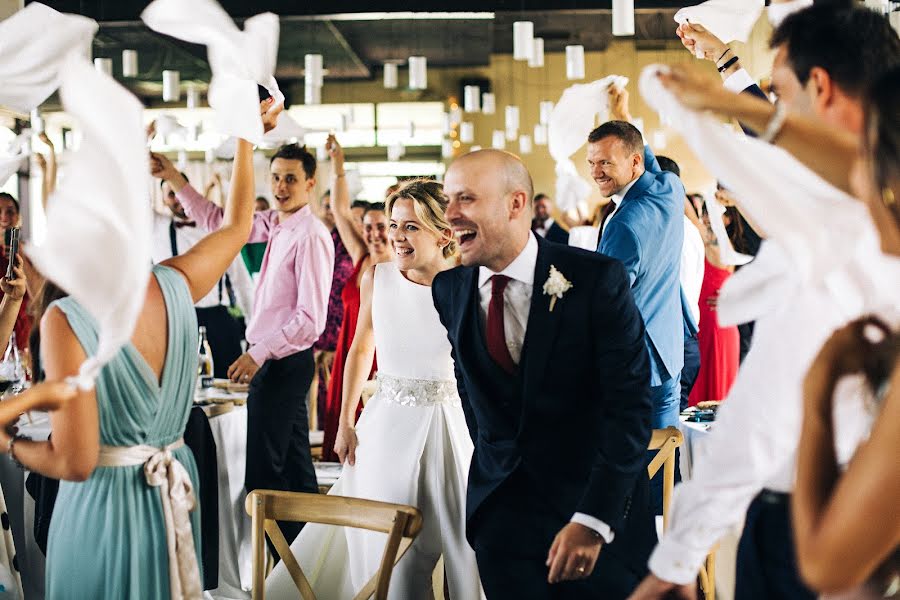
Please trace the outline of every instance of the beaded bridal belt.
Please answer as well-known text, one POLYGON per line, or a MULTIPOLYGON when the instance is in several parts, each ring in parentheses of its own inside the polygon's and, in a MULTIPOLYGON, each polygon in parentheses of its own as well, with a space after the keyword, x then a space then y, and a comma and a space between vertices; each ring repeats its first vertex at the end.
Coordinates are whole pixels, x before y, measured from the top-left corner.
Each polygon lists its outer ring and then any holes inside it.
POLYGON ((376 395, 388 402, 411 407, 423 407, 446 403, 458 407, 461 403, 459 397, 455 380, 430 380, 399 377, 380 373, 377 375, 378 389, 376 395))

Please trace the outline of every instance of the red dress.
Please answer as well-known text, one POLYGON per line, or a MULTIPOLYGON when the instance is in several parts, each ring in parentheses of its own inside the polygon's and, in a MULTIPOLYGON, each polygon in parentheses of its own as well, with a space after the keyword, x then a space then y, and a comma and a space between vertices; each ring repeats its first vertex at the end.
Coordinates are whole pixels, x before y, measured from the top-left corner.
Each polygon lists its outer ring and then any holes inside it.
POLYGON ((719 327, 717 319, 717 312, 707 305, 707 299, 717 295, 720 289, 731 275, 730 271, 715 266, 706 260, 699 305, 700 317, 698 340, 700 355, 700 367, 697 379, 689 397, 689 405, 693 406, 702 401, 715 400, 723 400, 727 395, 738 371, 740 350, 740 338, 737 326, 719 327))
MULTIPOLYGON (((343 373, 347 356, 355 335, 361 299, 360 292, 357 282, 361 268, 367 255, 364 255, 355 266, 353 272, 347 280, 341 293, 341 297, 343 304, 343 312, 341 325, 335 350, 324 415, 322 461, 336 462, 339 460, 334 450, 342 403, 343 373)), ((357 420, 362 409, 361 404, 357 411, 357 420)), ((373 360, 372 372, 377 368, 373 360)))

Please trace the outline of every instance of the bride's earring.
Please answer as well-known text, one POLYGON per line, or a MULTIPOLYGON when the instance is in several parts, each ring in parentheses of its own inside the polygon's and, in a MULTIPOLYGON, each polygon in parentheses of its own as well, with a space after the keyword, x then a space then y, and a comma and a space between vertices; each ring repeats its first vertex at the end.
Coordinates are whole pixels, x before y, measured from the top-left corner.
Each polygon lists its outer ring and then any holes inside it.
POLYGON ((891 188, 886 187, 882 189, 882 201, 884 205, 888 207, 892 207, 896 202, 894 194, 891 188))

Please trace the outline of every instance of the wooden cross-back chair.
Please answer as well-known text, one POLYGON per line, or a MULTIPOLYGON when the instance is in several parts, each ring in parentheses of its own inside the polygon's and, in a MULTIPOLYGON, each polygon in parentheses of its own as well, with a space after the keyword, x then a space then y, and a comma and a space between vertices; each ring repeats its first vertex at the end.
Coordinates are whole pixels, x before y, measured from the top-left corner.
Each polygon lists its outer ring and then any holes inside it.
POLYGON ((376 600, 386 600, 393 568, 406 552, 422 528, 422 517, 419 510, 410 506, 346 497, 304 493, 266 490, 254 490, 246 498, 246 509, 252 520, 252 600, 264 600, 266 569, 266 535, 270 539, 298 589, 303 600, 318 600, 310 584, 291 551, 288 543, 276 521, 316 523, 364 529, 388 534, 380 568, 352 600, 366 600, 372 597, 376 600))
MULTIPOLYGON (((648 477, 653 478, 663 467, 663 530, 668 529, 669 519, 669 512, 674 486, 676 451, 684 442, 684 436, 678 428, 671 426, 665 429, 654 429, 647 449, 658 451, 648 466, 648 477)), ((715 549, 708 556, 699 574, 700 586, 706 600, 715 600, 715 549)))

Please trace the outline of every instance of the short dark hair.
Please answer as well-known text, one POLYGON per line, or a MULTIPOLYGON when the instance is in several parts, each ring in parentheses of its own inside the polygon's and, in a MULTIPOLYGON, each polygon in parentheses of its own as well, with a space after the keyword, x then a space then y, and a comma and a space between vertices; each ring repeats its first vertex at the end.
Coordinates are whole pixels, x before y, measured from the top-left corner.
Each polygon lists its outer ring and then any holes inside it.
POLYGON ((657 155, 657 160, 661 169, 665 171, 671 172, 680 177, 680 173, 681 173, 679 165, 672 159, 666 156, 661 155, 657 155))
POLYGON ((830 3, 817 4, 788 16, 771 35, 770 47, 774 49, 785 44, 789 65, 802 85, 806 85, 809 79, 810 71, 817 66, 825 70, 841 89, 854 96, 863 96, 869 86, 885 72, 900 64, 900 39, 885 17, 868 8, 860 7, 837 7, 830 3))
POLYGON ((534 196, 533 200, 534 204, 544 199, 549 197, 547 194, 543 193, 539 193, 534 196))
MULTIPOLYGON (((181 176, 184 177, 185 181, 189 183, 189 179, 187 175, 183 172, 180 172, 181 176)), ((161 179, 159 183, 161 189, 166 182, 166 180, 165 179, 161 179)))
POLYGON ((640 154, 643 154, 643 140, 640 131, 633 125, 625 121, 617 121, 608 121, 591 131, 588 137, 588 142, 593 143, 598 142, 605 138, 612 136, 617 138, 622 141, 628 151, 640 154))
POLYGON ((352 201, 350 208, 352 209, 359 208, 367 209, 370 204, 367 200, 357 199, 352 201))
POLYGON ((386 212, 386 202, 374 202, 372 203, 366 203, 363 215, 364 216, 368 213, 373 211, 378 212, 386 212))
POLYGON ((270 161, 270 165, 275 159, 296 160, 301 162, 305 174, 308 179, 315 176, 317 164, 315 156, 309 152, 305 146, 294 143, 292 144, 286 144, 279 147, 273 155, 270 161))
POLYGON ((5 199, 11 201, 15 207, 16 213, 20 213, 20 206, 18 200, 10 194, 6 192, 0 192, 0 199, 5 199))

